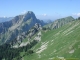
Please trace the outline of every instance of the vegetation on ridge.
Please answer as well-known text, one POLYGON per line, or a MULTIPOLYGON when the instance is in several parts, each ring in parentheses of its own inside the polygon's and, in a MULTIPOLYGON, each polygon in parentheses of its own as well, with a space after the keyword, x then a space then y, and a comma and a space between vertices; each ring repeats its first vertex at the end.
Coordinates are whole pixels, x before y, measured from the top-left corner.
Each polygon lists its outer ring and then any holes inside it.
POLYGON ((80 49, 80 22, 78 19, 77 21, 73 21, 65 25, 60 28, 52 30, 48 30, 42 31, 42 38, 40 42, 31 49, 33 49, 35 53, 31 55, 22 57, 24 58, 24 60, 28 59, 29 60, 54 60, 55 57, 59 59, 61 58, 62 60, 63 58, 67 60, 72 60, 70 59, 75 60, 79 60, 80 58, 80 51, 79 53, 80 49))

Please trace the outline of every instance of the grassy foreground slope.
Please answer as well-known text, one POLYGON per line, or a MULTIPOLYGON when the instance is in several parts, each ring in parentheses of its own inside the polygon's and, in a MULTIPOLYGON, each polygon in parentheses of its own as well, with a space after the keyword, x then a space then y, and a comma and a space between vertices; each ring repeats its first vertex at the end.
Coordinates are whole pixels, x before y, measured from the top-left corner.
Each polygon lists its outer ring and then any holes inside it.
POLYGON ((40 42, 31 49, 33 49, 35 53, 34 53, 30 55, 26 55, 22 58, 25 60, 52 60, 56 57, 57 58, 63 59, 64 57, 65 59, 70 60, 72 59, 68 59, 67 58, 76 58, 74 60, 79 60, 77 58, 79 58, 80 60, 80 21, 78 20, 76 21, 74 21, 67 24, 60 28, 54 30, 50 30, 42 31, 42 37, 40 42))

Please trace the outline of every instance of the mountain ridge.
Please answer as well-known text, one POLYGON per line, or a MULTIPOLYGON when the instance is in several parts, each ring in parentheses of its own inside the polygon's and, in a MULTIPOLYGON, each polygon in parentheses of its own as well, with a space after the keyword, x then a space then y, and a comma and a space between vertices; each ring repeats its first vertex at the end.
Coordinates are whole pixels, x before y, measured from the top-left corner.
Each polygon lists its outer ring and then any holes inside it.
POLYGON ((42 27, 45 23, 44 22, 39 20, 40 19, 37 19, 35 15, 32 11, 28 11, 28 12, 22 15, 19 15, 15 17, 11 20, 6 22, 0 23, 0 33, 1 37, 0 41, 4 41, 4 42, 12 40, 16 37, 23 32, 24 32, 28 31, 31 27, 35 25, 35 23, 37 23, 41 24, 42 27))
POLYGON ((80 43, 80 36, 79 38, 80 34, 79 35, 80 31, 80 21, 78 20, 74 20, 76 21, 72 21, 57 29, 47 30, 42 30, 42 32, 41 41, 37 44, 30 49, 35 51, 33 52, 36 52, 31 55, 24 54, 26 55, 22 58, 25 60, 27 59, 30 60, 79 60, 80 59, 79 52, 80 54, 79 50, 80 50, 79 44, 80 45, 79 41, 80 43))
POLYGON ((66 24, 75 20, 72 16, 68 16, 68 17, 61 18, 56 20, 51 23, 48 23, 50 24, 43 26, 47 28, 54 29, 59 28, 66 24))
MULTIPOLYGON (((63 18, 65 19, 58 19, 57 22, 56 21, 51 23, 51 24, 54 23, 53 25, 58 26, 56 25, 55 25, 56 23, 59 24, 59 22, 62 23, 60 22, 65 23, 61 26, 53 29, 46 28, 48 29, 42 29, 45 27, 41 27, 40 23, 37 23, 33 26, 35 27, 30 28, 29 31, 26 31, 26 30, 21 33, 19 32, 20 33, 17 38, 12 40, 13 42, 12 41, 9 45, 4 44, 0 46, 1 50, 0 52, 1 52, 0 58, 3 59, 3 58, 5 59, 7 58, 9 60, 20 60, 20 59, 24 60, 22 59, 27 60, 25 59, 30 60, 79 60, 80 58, 79 52, 80 50, 80 33, 79 35, 80 31, 80 20, 76 20, 72 18, 66 18, 68 19, 63 18), (9 57, 5 54, 9 54, 10 57, 9 57), (16 39, 18 39, 18 43, 17 43, 16 39), (3 51, 4 52, 5 52, 4 54, 6 55, 3 55, 3 51), (27 32, 27 36, 26 34, 27 32), (18 46, 16 45, 18 44, 18 46), (2 50, 4 49, 4 51, 2 50), (65 21, 66 20, 68 21, 65 21)), ((26 23, 27 25, 27 26, 33 23, 32 18, 30 18, 30 19, 25 21, 24 24, 23 23, 19 25, 24 26, 26 23), (30 22, 31 20, 31 23, 28 23, 30 22), (28 21, 29 22, 25 22, 27 21, 28 21)), ((12 34, 12 36, 17 35, 13 33, 15 32, 16 33, 17 33, 19 28, 21 29, 21 28, 22 27, 17 27, 17 30, 14 29, 13 31, 13 29, 10 31, 12 34)), ((40 21, 34 20, 38 22, 40 21)), ((23 29, 25 29, 25 27, 22 28, 23 29)), ((11 35, 10 33, 8 34, 11 35)))

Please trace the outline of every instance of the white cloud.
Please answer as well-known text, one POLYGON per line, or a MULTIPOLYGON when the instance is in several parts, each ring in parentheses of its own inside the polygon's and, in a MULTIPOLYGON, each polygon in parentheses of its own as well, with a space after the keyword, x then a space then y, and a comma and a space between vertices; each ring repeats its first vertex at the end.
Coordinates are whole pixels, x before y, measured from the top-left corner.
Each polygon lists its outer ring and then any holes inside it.
POLYGON ((80 13, 78 13, 77 16, 80 16, 80 13))
POLYGON ((43 16, 47 16, 47 14, 42 14, 43 16))
POLYGON ((23 14, 24 14, 28 11, 24 10, 24 11, 20 13, 23 14))
POLYGON ((6 16, 2 16, 5 18, 6 18, 6 16))
POLYGON ((80 17, 80 13, 73 13, 74 16, 80 17))

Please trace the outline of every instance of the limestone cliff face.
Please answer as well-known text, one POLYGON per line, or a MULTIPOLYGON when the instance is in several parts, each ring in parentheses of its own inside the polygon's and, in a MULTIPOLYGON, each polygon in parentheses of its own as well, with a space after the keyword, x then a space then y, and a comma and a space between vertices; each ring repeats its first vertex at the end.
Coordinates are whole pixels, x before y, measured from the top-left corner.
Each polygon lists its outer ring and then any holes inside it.
POLYGON ((55 29, 61 27, 66 24, 70 22, 75 20, 72 16, 68 16, 68 17, 63 18, 55 20, 55 21, 45 26, 46 27, 51 29, 55 29))
POLYGON ((27 31, 35 25, 35 23, 39 23, 42 27, 44 24, 44 22, 36 18, 35 14, 31 11, 29 11, 23 15, 19 15, 15 17, 11 20, 6 22, 0 23, 0 42, 3 43, 11 41, 9 40, 14 40, 18 35, 22 34, 22 33, 27 31))

